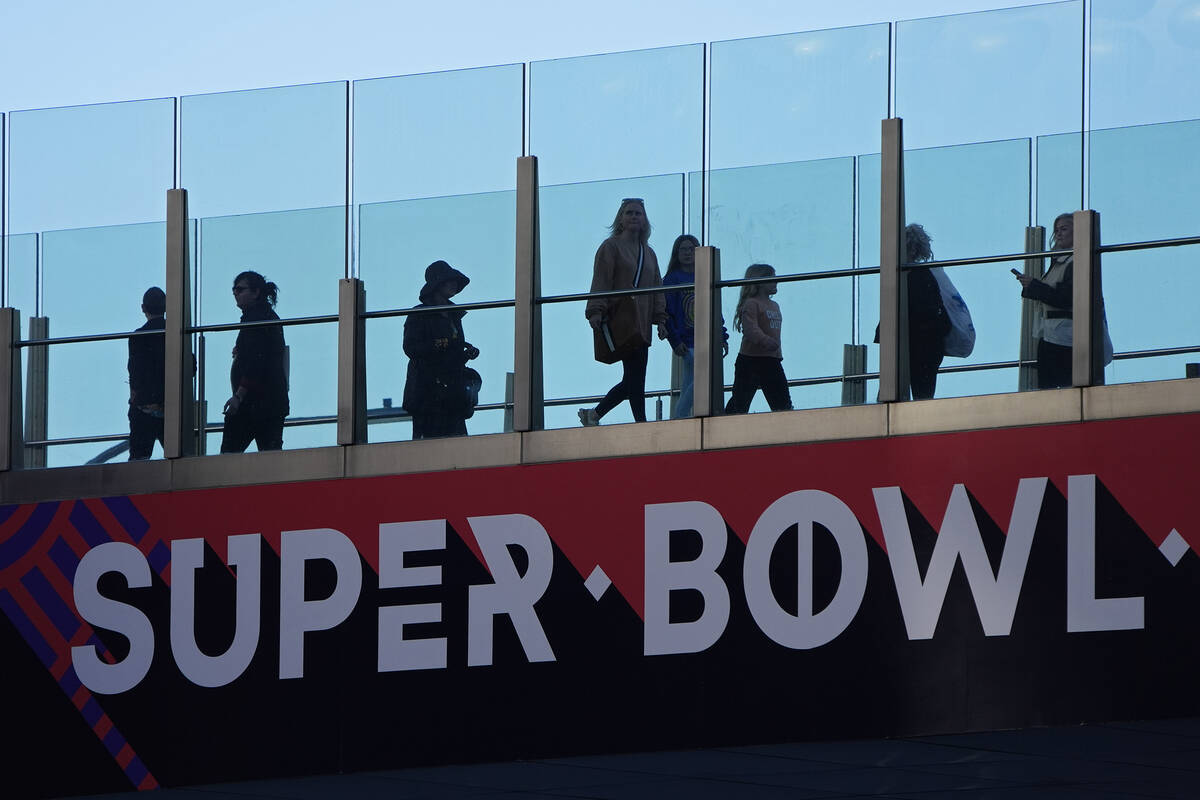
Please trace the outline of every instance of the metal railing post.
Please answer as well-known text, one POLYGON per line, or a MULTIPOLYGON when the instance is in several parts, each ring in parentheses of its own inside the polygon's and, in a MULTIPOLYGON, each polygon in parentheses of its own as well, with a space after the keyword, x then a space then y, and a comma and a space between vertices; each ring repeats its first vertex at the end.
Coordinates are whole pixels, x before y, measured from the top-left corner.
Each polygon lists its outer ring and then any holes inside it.
POLYGON ((909 392, 907 361, 906 283, 900 269, 903 258, 903 234, 905 223, 903 157, 903 125, 900 117, 882 120, 880 248, 880 322, 879 326, 880 356, 879 402, 893 402, 907 399, 909 392))
MULTIPOLYGON (((1022 300, 1022 309, 1019 350, 1019 359, 1022 363, 1018 370, 1018 391, 1032 391, 1038 388, 1035 362, 1037 357, 1037 333, 1040 321, 1044 318, 1044 304, 1027 298, 1022 300)), ((1025 252, 1029 253, 1045 251, 1045 228, 1041 226, 1032 226, 1025 229, 1025 252)), ((1045 275, 1045 258, 1040 259, 1029 259, 1024 262, 1024 275, 1039 280, 1045 275)))
MULTIPOLYGON (((48 345, 29 346, 27 355, 24 415, 24 441, 45 441, 48 437, 48 345)), ((24 463, 25 468, 45 468, 47 461, 47 453, 45 445, 25 448, 24 463)), ((30 340, 49 338, 49 317, 31 317, 28 325, 30 340)))
POLYGON ((191 326, 190 266, 188 249, 187 192, 183 189, 172 189, 167 192, 166 270, 165 370, 164 413, 164 456, 169 459, 192 455, 195 450, 194 416, 195 412, 192 384, 194 358, 191 347, 191 334, 186 332, 191 326))
POLYGON ((720 291, 715 285, 720 282, 720 252, 718 248, 707 246, 696 249, 694 272, 695 310, 694 388, 693 401, 694 417, 716 416, 723 413, 724 387, 722 357, 716 354, 723 352, 722 317, 720 291))
POLYGON ((1104 384, 1103 345, 1103 322, 1101 260, 1097 249, 1100 243, 1100 220, 1098 212, 1084 209, 1073 213, 1074 241, 1073 268, 1072 385, 1078 387, 1104 384))
POLYGON ((515 333, 513 417, 513 430, 520 432, 543 429, 544 425, 544 391, 541 305, 537 301, 540 295, 540 252, 538 163, 535 155, 517 158, 515 286, 515 333))
POLYGON ((16 308, 0 308, 0 471, 22 469, 24 462, 22 427, 21 355, 17 344, 20 338, 20 313, 16 308))
POLYGON ((367 439, 367 418, 365 352, 365 320, 361 317, 365 306, 365 288, 363 282, 356 278, 339 279, 339 309, 338 330, 337 441, 339 445, 352 445, 365 443, 367 439))

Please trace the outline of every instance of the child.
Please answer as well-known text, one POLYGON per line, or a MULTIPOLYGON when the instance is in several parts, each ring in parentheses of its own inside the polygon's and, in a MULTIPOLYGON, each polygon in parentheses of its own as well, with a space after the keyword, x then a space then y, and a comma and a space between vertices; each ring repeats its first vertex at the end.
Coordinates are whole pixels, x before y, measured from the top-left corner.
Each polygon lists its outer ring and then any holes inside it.
MULTIPOLYGON (((757 390, 761 388, 771 410, 789 410, 793 408, 786 377, 782 368, 781 334, 782 316, 778 304, 770 297, 778 291, 775 281, 742 286, 734 320, 734 329, 743 332, 742 344, 735 364, 735 374, 731 398, 725 409, 726 414, 746 413, 757 390)), ((775 277, 775 268, 766 264, 754 264, 747 268, 745 278, 775 277)))

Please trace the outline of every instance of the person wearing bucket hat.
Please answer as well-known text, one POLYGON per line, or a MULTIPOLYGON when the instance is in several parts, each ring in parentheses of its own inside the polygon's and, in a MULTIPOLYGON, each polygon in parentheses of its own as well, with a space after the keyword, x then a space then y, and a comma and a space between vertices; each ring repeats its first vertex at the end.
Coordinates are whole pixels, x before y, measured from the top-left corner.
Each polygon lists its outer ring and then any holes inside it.
POLYGON ((478 373, 466 366, 466 362, 478 357, 479 350, 465 341, 462 324, 465 311, 445 307, 454 305, 451 300, 470 282, 468 277, 441 259, 429 265, 425 271, 425 282, 419 294, 420 304, 405 318, 403 348, 409 360, 402 404, 412 419, 414 440, 467 434, 466 421, 473 413, 481 382, 478 373))

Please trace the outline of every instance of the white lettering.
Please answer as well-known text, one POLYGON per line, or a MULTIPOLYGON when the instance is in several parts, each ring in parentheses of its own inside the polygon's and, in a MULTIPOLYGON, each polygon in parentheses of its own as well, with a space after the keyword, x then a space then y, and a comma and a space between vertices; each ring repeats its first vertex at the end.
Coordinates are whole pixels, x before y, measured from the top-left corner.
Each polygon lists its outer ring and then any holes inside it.
MULTIPOLYGON (((445 638, 406 640, 403 631, 405 624, 441 622, 441 603, 425 603, 379 608, 378 672, 443 668, 447 667, 447 643, 445 638)), ((379 529, 379 589, 442 585, 441 566, 409 567, 404 566, 405 553, 415 551, 440 550, 445 548, 446 520, 433 520, 380 524, 379 529)))
POLYGON ((700 652, 713 645, 724 632, 730 616, 730 597, 724 581, 716 572, 725 554, 727 543, 727 526, 718 511, 709 504, 697 501, 645 505, 644 596, 644 655, 658 655, 700 652), (669 619, 670 592, 685 589, 698 590, 703 598, 703 610, 700 617, 693 621, 671 623, 669 619), (701 537, 701 552, 693 561, 675 562, 670 560, 669 545, 672 531, 696 531, 701 537))
POLYGON ((228 564, 237 567, 234 638, 228 650, 220 656, 208 656, 200 650, 195 639, 195 570, 203 566, 204 540, 200 538, 181 539, 171 542, 170 640, 173 656, 183 675, 195 684, 206 687, 224 686, 239 677, 251 662, 258 646, 260 629, 261 539, 260 534, 231 535, 227 540, 228 564))
POLYGON ((124 659, 114 664, 107 663, 98 656, 92 644, 71 647, 73 666, 81 682, 96 694, 117 694, 135 687, 146 675, 152 662, 154 650, 154 631, 148 618, 138 608, 104 597, 99 593, 98 582, 101 576, 109 572, 117 572, 124 576, 130 589, 151 586, 151 571, 143 554, 132 544, 120 542, 107 542, 93 548, 81 559, 76 571, 73 589, 75 606, 80 617, 94 627, 114 631, 129 639, 129 652, 124 659))
POLYGON ((353 610, 361 591, 362 571, 359 554, 352 541, 339 531, 328 529, 296 530, 281 533, 280 561, 280 678, 301 678, 304 674, 304 632, 330 629, 344 621, 353 610), (336 579, 334 590, 329 597, 319 600, 305 600, 304 563, 316 559, 328 560, 334 565, 336 579))
POLYGON ((1095 526, 1095 513, 1096 475, 1091 475, 1068 476, 1067 585, 1067 632, 1082 632, 1116 630, 1134 630, 1144 628, 1144 601, 1142 597, 1096 599, 1095 526))

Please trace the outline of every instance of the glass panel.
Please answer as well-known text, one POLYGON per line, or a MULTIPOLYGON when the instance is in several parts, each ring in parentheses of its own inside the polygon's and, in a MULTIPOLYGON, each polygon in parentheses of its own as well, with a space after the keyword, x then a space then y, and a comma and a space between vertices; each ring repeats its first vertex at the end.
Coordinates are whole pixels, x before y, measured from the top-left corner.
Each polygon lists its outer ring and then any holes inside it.
MULTIPOLYGON (((1106 254, 1102 255, 1103 291, 1111 341, 1117 353, 1173 347, 1200 347, 1200 315, 1195 314, 1195 299, 1200 290, 1200 246, 1191 246, 1106 254)), ((1115 383, 1185 377, 1185 363, 1200 361, 1200 354, 1194 352, 1185 355, 1115 360, 1105 370, 1106 383, 1115 383)))
POLYGON ((897 26, 896 75, 896 114, 905 120, 905 144, 917 147, 1023 137, 1080 130, 1082 117, 1082 67, 1083 3, 1076 1, 899 22, 897 26))
POLYGON ((493 67, 358 81, 354 82, 354 178, 355 202, 361 204, 411 198, 510 190, 515 188, 515 159, 522 154, 524 67, 519 64, 493 67))
MULTIPOLYGON (((593 360, 594 347, 592 333, 584 315, 585 302, 550 303, 543 306, 545 423, 546 429, 580 426, 577 410, 582 407, 593 407, 622 377, 622 364, 606 365, 593 360)), ((669 394, 671 385, 672 351, 666 342, 655 339, 649 351, 646 381, 647 396, 645 406, 648 420, 669 419, 669 394)), ((624 401, 604 417, 602 425, 634 422, 629 403, 624 401)), ((667 254, 660 257, 661 269, 665 269, 667 254)))
MULTIPOLYGON (((180 160, 182 186, 189 191, 189 211, 194 218, 343 205, 346 201, 347 84, 343 82, 325 83, 183 97, 181 101, 180 160)), ((329 286, 328 292, 335 295, 336 287, 329 286)))
MULTIPOLYGON (((542 187, 539 194, 542 292, 547 296, 589 292, 596 251, 605 238, 624 197, 642 197, 651 229, 649 245, 657 258, 660 274, 665 274, 674 241, 683 231, 685 208, 684 175, 677 174, 542 187)), ((546 428, 578 426, 577 407, 592 404, 619 380, 621 367, 599 364, 594 361, 592 332, 584 316, 585 302, 544 304, 543 308, 543 346, 545 418, 546 428), (591 397, 590 402, 574 401, 567 405, 556 405, 554 399, 591 397)), ((670 389, 671 349, 663 343, 651 348, 646 389, 665 392, 670 389)), ((606 424, 632 420, 627 402, 604 418, 606 424)), ((654 419, 654 402, 647 402, 649 418, 654 419)))
POLYGON ((38 234, 20 234, 6 237, 5 241, 7 249, 7 304, 22 311, 23 329, 27 330, 27 319, 38 314, 37 294, 38 234))
MULTIPOLYGON (((165 213, 165 192, 174 186, 174 144, 175 103, 167 99, 15 112, 9 115, 9 231, 16 234, 49 230, 103 226, 163 220, 165 213)), ((80 264, 80 272, 90 269, 90 265, 80 264)))
POLYGON ((467 275, 471 282, 456 302, 473 302, 512 299, 515 291, 515 191, 369 204, 359 207, 360 275, 365 282, 368 308, 372 310, 406 308, 418 303, 426 266, 437 260, 444 260, 467 275))
POLYGON ((781 274, 848 268, 853 265, 854 158, 842 158, 714 171, 710 174, 709 241, 721 249, 722 276, 727 279, 739 278, 750 263, 770 263, 781 274))
MULTIPOLYGON (((879 242, 881 199, 881 158, 879 154, 869 154, 856 157, 857 192, 856 267, 879 267, 880 246, 879 242)), ((855 342, 867 345, 867 372, 879 373, 879 346, 873 342, 879 322, 879 276, 875 275, 863 275, 857 279, 856 320, 855 342)), ((879 388, 876 380, 868 384, 867 402, 874 402, 879 388)))
POLYGON ((711 163, 714 168, 785 162, 846 155, 877 147, 880 120, 888 116, 889 25, 880 24, 713 43, 712 47, 710 111, 711 163))
MULTIPOLYGON (((1029 225, 1030 171, 1030 140, 1012 140, 915 151, 905 153, 906 213, 908 222, 922 224, 930 238, 934 261, 1023 251, 1025 228, 1029 225)), ((1009 269, 1023 269, 1022 261, 948 268, 945 272, 967 304, 977 335, 974 350, 968 358, 946 357, 943 367, 1017 360, 1019 355, 1021 310, 1020 287, 1009 269)), ((1002 372, 984 371, 958 374, 953 379, 939 382, 936 396, 1016 391, 1017 385, 1002 372)))
POLYGON ((701 44, 538 62, 531 64, 530 97, 530 153, 539 157, 540 180, 545 184, 573 182, 701 169, 702 159, 704 68, 704 49, 701 44))
POLYGON ((1100 212, 1103 240, 1109 244, 1200 235, 1200 202, 1195 188, 1200 184, 1200 163, 1195 156, 1200 144, 1200 120, 1094 131, 1090 137, 1090 206, 1100 212))
POLYGON ((51 231, 42 234, 42 314, 50 318, 51 335, 58 337, 134 330, 145 322, 141 307, 143 293, 152 286, 165 287, 166 225, 160 222, 95 228, 51 231))
POLYGON ((943 260, 1023 251, 1025 227, 1029 225, 1030 169, 1030 141, 1022 139, 949 147, 906 151, 904 168, 905 184, 905 209, 907 221, 921 223, 933 239, 935 259, 943 260))
MULTIPOLYGON (((659 258, 660 271, 665 272, 674 239, 684 231, 683 175, 676 174, 562 185, 542 186, 539 193, 542 291, 545 296, 589 291, 596 249, 606 236, 624 197, 642 197, 652 232, 649 243, 659 258)), ((587 328, 580 309, 579 321, 587 328)))
POLYGON ((199 324, 218 324, 239 321, 240 313, 231 295, 231 289, 235 276, 246 269, 256 271, 279 286, 279 303, 276 310, 282 318, 336 314, 338 309, 337 281, 344 276, 345 238, 345 207, 338 206, 258 214, 249 214, 198 220, 196 287, 199 324))
MULTIPOLYGON (((47 394, 47 437, 51 439, 129 433, 129 379, 127 370, 128 340, 107 341, 57 345, 48 347, 47 394)), ((47 447, 47 466, 62 466, 83 464, 114 444, 110 442, 47 447)), ((122 453, 112 460, 127 460, 127 453, 122 453)), ((155 445, 155 456, 161 456, 161 448, 155 445)))
POLYGON ((1077 133, 1037 137, 1036 141, 1037 153, 1037 167, 1036 224, 1046 228, 1048 245, 1053 222, 1057 214, 1082 209, 1082 135, 1077 133))
MULTIPOLYGON (((335 417, 337 412, 336 390, 337 384, 337 327, 335 323, 316 324, 284 327, 283 332, 287 349, 284 361, 288 372, 289 421, 293 422, 316 417, 335 417)), ((222 409, 232 390, 230 377, 231 355, 237 336, 237 330, 204 333, 203 384, 208 429, 224 424, 222 409)), ((330 423, 314 426, 284 427, 283 449, 336 445, 336 426, 330 423)), ((209 454, 220 452, 221 434, 217 433, 207 436, 206 448, 209 454)), ((284 295, 281 289, 279 311, 284 301, 284 295)))
POLYGON ((1093 128, 1106 128, 1200 117, 1200 86, 1194 78, 1200 71, 1200 5, 1194 0, 1158 0, 1154 2, 1129 2, 1125 0, 1094 0, 1091 4, 1091 79, 1090 123, 1093 128))
MULTIPOLYGON (((843 346, 851 333, 854 283, 852 278, 831 278, 778 284, 778 294, 773 297, 782 316, 782 367, 789 381, 812 381, 790 389, 791 402, 796 409, 836 406, 842 404, 843 346)), ((730 353, 724 365, 726 387, 736 383, 736 361, 742 350, 745 331, 737 331, 734 322, 742 287, 722 288, 722 308, 729 325, 730 353)), ((749 410, 753 412, 770 410, 764 394, 760 392, 755 395, 749 410)), ((746 268, 735 271, 722 269, 728 279, 745 278, 746 268)), ((876 394, 870 394, 866 401, 873 402, 876 394)), ((729 400, 732 394, 726 390, 725 399, 729 400)))
MULTIPOLYGON (((403 351, 405 317, 367 320, 367 402, 370 415, 380 420, 371 422, 368 437, 371 442, 408 440, 412 438, 411 420, 401 412, 407 375, 408 360, 403 351), (388 408, 395 410, 395 416, 388 420, 388 408)), ((512 402, 507 390, 508 376, 513 370, 514 342, 514 313, 512 308, 469 310, 462 321, 465 340, 481 350, 479 357, 467 364, 481 374, 482 382, 478 401, 480 405, 496 405, 495 410, 479 409, 466 423, 468 434, 496 433, 505 431, 504 405, 512 402)), ((476 301, 473 281, 455 300, 464 303, 476 301)))

